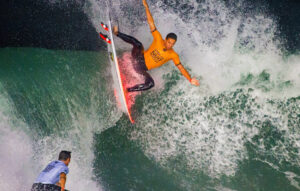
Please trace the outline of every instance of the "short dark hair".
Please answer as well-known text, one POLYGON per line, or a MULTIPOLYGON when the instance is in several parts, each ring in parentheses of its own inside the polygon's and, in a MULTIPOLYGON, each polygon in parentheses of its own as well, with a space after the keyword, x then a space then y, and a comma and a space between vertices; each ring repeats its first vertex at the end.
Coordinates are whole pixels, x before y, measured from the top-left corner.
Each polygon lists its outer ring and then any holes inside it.
POLYGON ((64 160, 64 161, 70 158, 71 158, 71 152, 69 151, 63 151, 65 150, 61 151, 59 154, 59 156, 58 160, 64 160))
POLYGON ((177 35, 174 33, 169 33, 168 35, 167 33, 166 39, 170 38, 175 40, 176 42, 177 40, 177 35))

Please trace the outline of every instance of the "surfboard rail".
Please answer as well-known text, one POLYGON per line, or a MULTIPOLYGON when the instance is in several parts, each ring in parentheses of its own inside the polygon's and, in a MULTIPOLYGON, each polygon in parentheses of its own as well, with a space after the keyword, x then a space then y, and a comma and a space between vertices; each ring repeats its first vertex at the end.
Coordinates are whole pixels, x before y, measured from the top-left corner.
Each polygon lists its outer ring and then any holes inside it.
MULTIPOLYGON (((133 116, 132 118, 131 112, 129 108, 129 103, 128 105, 129 100, 125 98, 128 93, 126 89, 126 87, 124 87, 124 82, 123 84, 121 73, 120 66, 118 62, 116 50, 114 42, 114 39, 112 29, 111 19, 110 18, 109 11, 108 9, 107 22, 108 31, 110 39, 110 43, 108 43, 108 47, 112 48, 111 49, 112 55, 113 56, 109 55, 110 59, 111 57, 110 61, 115 68, 117 73, 119 87, 121 91, 122 104, 123 103, 124 103, 127 114, 131 123, 134 123, 133 116)), ((107 53, 110 54, 110 51, 107 53)))

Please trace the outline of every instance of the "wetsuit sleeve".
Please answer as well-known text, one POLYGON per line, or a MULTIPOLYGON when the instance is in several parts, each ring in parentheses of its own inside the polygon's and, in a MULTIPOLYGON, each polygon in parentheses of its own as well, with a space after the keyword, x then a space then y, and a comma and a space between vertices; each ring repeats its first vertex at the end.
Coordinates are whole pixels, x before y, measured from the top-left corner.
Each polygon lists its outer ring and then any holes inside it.
POLYGON ((155 41, 163 40, 161 35, 160 32, 155 29, 155 30, 151 32, 153 37, 155 41))

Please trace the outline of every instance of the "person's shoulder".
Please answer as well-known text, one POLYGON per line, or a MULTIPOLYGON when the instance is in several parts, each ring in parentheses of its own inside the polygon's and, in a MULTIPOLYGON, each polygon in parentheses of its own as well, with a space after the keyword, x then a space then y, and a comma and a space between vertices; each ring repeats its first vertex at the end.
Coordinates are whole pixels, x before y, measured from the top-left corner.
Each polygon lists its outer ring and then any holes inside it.
POLYGON ((67 175, 69 173, 69 169, 68 166, 65 166, 63 169, 63 173, 65 173, 67 175))
POLYGON ((161 41, 162 38, 161 33, 156 29, 152 31, 151 32, 155 39, 160 39, 161 41))
POLYGON ((179 57, 178 53, 173 49, 171 49, 170 52, 171 56, 174 57, 179 57))
POLYGON ((56 163, 55 164, 58 166, 67 167, 67 165, 62 161, 58 160, 54 162, 56 163))
POLYGON ((57 160, 55 160, 53 161, 48 164, 54 165, 59 163, 59 161, 57 160))
POLYGON ((160 33, 157 29, 156 27, 153 31, 150 32, 153 34, 160 34, 160 33))
POLYGON ((60 162, 62 163, 59 163, 58 168, 60 168, 62 172, 65 172, 63 173, 68 174, 69 170, 69 168, 66 164, 61 161, 60 162))

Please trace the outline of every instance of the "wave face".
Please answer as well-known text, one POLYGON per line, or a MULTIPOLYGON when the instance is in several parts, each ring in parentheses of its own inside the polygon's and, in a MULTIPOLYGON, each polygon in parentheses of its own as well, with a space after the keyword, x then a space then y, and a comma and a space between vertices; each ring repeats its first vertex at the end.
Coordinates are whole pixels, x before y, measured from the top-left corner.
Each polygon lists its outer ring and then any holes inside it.
POLYGON ((76 50, 83 50, 96 51, 104 48, 105 44, 101 41, 98 40, 99 36, 83 10, 86 1, 68 0, 59 1, 45 0, 29 0, 25 1, 19 0, 14 1, 2 1, 0 4, 2 13, 0 17, 0 47, 35 47, 51 49, 76 50))
MULTIPOLYGON (((133 126, 117 108, 111 81, 110 68, 104 47, 97 52, 83 51, 49 50, 38 48, 0 48, 0 139, 2 143, 0 147, 0 177, 8 172, 8 177, 0 180, 0 190, 28 190, 37 175, 46 164, 57 157, 59 151, 63 149, 71 150, 73 155, 66 188, 73 190, 152 190, 300 190, 300 159, 299 155, 300 135, 300 56, 297 52, 297 39, 285 32, 279 12, 275 13, 281 3, 271 3, 267 1, 221 1, 215 0, 205 1, 148 1, 159 32, 164 36, 171 31, 179 35, 175 49, 181 57, 182 62, 192 75, 200 79, 201 87, 191 87, 171 63, 150 72, 156 83, 155 89, 143 93, 137 97, 134 108, 134 113, 137 119, 133 126), (10 158, 18 159, 20 163, 13 162, 10 158), (296 39, 291 44, 289 39, 296 39)), ((135 36, 147 47, 152 41, 142 4, 132 0, 124 2, 115 0, 111 4, 113 22, 119 21, 121 31, 135 36)), ((77 5, 84 14, 95 31, 100 31, 99 23, 105 19, 105 1, 90 0, 77 5)), ((78 1, 60 1, 52 0, 47 2, 48 6, 67 7, 68 3, 78 1)), ((116 38, 118 52, 130 50, 130 46, 116 38)), ((298 14, 291 11, 291 19, 298 14)))
POLYGON ((67 187, 71 190, 84 190, 87 186, 92 190, 99 190, 102 186, 93 180, 93 170, 92 166, 94 157, 92 146, 94 133, 103 131, 117 121, 121 113, 117 111, 114 103, 113 92, 108 87, 110 77, 104 64, 107 60, 103 53, 93 52, 60 51, 32 48, 6 48, 0 50, 1 70, 1 116, 2 120, 0 124, 1 134, 0 140, 6 143, 1 145, 1 164, 5 166, 0 171, 1 176, 10 172, 7 182, 5 178, 0 185, 1 190, 28 190, 38 174, 51 160, 56 160, 60 150, 71 150, 73 155, 70 167, 71 171, 68 177, 67 187), (12 157, 20 162, 11 161, 12 157))

